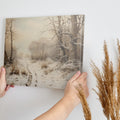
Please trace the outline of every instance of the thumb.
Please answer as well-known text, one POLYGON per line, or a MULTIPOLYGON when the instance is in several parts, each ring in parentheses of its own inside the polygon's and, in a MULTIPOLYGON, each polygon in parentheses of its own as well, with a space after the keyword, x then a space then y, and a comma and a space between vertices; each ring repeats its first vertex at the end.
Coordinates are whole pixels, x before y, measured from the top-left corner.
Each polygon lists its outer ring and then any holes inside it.
POLYGON ((79 70, 70 80, 71 81, 73 81, 77 79, 80 75, 81 74, 79 70))
POLYGON ((2 66, 0 74, 0 79, 2 82, 6 81, 5 77, 5 73, 6 73, 4 66, 3 68, 2 66))
POLYGON ((1 69, 0 76, 0 94, 4 92, 6 87, 5 72, 5 68, 2 67, 1 69))

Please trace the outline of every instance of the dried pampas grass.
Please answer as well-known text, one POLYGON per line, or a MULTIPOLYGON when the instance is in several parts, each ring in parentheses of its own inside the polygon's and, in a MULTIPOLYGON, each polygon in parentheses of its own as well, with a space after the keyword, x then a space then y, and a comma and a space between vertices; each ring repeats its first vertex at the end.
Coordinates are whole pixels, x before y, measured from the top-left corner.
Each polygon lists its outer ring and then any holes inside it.
POLYGON ((85 120, 91 120, 91 113, 87 102, 86 97, 84 93, 83 89, 81 85, 78 86, 80 87, 75 89, 77 89, 79 94, 78 95, 80 99, 82 106, 84 114, 85 120))
POLYGON ((91 63, 92 69, 94 75, 97 79, 97 83, 98 93, 95 89, 95 93, 96 92, 98 96, 103 109, 103 111, 107 119, 108 120, 120 120, 120 113, 119 115, 120 107, 120 48, 119 39, 117 44, 118 48, 118 63, 117 70, 114 74, 113 67, 113 65, 112 61, 109 60, 109 56, 106 42, 104 42, 104 52, 105 56, 104 60, 102 64, 103 64, 102 69, 102 73, 100 70, 95 64, 94 62, 91 63))

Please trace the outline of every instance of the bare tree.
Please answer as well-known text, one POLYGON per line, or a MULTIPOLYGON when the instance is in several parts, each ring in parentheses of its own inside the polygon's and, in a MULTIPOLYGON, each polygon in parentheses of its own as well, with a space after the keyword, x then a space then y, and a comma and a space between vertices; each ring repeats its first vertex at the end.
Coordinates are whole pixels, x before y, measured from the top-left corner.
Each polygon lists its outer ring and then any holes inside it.
POLYGON ((74 53, 74 59, 77 61, 81 61, 80 69, 82 66, 82 64, 81 64, 83 60, 83 41, 84 37, 83 39, 84 35, 84 15, 72 15, 71 18, 71 28, 72 42, 74 53))
POLYGON ((83 41, 83 31, 84 27, 83 29, 84 25, 84 17, 82 16, 76 15, 72 15, 71 18, 71 22, 72 28, 71 26, 72 30, 71 31, 72 35, 72 39, 75 56, 75 59, 78 59, 78 54, 77 56, 78 50, 76 50, 80 47, 82 47, 82 42, 80 41, 83 41))
POLYGON ((10 59, 10 63, 14 62, 13 61, 13 29, 12 31, 13 24, 13 20, 11 20, 10 32, 11 34, 11 52, 10 59))
POLYGON ((75 43, 77 43, 78 30, 77 25, 77 15, 72 15, 71 17, 72 31, 73 42, 74 41, 73 47, 74 51, 75 59, 77 59, 77 45, 75 43))
POLYGON ((53 30, 55 34, 58 41, 58 46, 59 54, 62 50, 62 55, 60 54, 60 59, 61 57, 62 59, 62 61, 67 62, 65 61, 71 60, 76 63, 76 61, 82 61, 83 49, 83 41, 84 33, 83 35, 84 27, 84 15, 72 15, 70 16, 66 16, 68 17, 62 16, 57 16, 57 18, 50 18, 50 21, 53 27, 53 30))
POLYGON ((66 62, 64 61, 67 61, 68 57, 68 53, 67 55, 69 48, 67 46, 66 42, 64 38, 66 37, 64 37, 65 27, 65 21, 62 16, 57 16, 57 17, 56 21, 54 18, 49 19, 52 24, 53 28, 53 30, 57 38, 58 44, 57 46, 59 51, 59 57, 62 61, 66 62), (62 57, 60 54, 62 50, 62 57))
MULTIPOLYGON (((6 38, 4 38, 9 40, 7 41, 9 41, 11 45, 9 46, 11 46, 10 49, 9 63, 12 64, 13 62, 13 33, 14 35, 13 27, 13 23, 14 19, 12 18, 8 19, 6 21, 6 38)), ((6 52, 6 54, 7 54, 7 53, 6 52)))
POLYGON ((5 49, 4 56, 4 64, 6 65, 9 61, 8 56, 6 51, 5 49))

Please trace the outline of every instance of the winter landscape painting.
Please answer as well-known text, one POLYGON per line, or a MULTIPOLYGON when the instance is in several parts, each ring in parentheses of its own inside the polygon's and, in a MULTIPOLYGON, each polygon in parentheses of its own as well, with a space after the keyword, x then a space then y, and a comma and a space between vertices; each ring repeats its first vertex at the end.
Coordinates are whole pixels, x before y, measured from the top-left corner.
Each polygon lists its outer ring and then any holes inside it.
POLYGON ((77 71, 82 69, 84 38, 84 15, 67 15, 65 16, 56 16, 40 17, 18 18, 7 18, 6 21, 5 44, 4 59, 4 64, 6 69, 7 77, 6 75, 7 82, 8 84, 17 85, 29 86, 42 87, 56 88, 60 89, 64 89, 65 86, 67 82, 73 75, 77 71))

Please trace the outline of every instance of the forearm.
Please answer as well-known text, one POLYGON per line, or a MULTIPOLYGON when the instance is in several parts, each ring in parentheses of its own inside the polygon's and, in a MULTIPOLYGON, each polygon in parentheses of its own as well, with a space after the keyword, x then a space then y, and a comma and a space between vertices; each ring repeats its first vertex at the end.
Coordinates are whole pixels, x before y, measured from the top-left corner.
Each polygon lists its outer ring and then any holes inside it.
POLYGON ((43 114, 34 120, 65 120, 71 112, 75 107, 74 101, 73 101, 66 97, 63 97, 59 102, 54 105, 51 109, 43 114))

